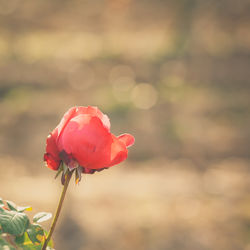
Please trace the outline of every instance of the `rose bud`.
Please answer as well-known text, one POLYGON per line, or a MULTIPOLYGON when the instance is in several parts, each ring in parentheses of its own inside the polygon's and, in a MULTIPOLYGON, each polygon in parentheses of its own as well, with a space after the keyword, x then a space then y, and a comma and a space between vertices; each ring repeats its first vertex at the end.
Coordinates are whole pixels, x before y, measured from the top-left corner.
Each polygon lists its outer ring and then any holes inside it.
POLYGON ((105 115, 96 107, 89 106, 85 107, 79 106, 81 107, 74 107, 68 110, 64 115, 60 123, 50 134, 47 139, 46 148, 46 152, 44 155, 44 159, 46 162, 48 167, 54 170, 58 170, 63 164, 67 166, 69 170, 77 169, 77 173, 79 176, 81 172, 86 173, 93 173, 113 166, 123 161, 127 158, 128 152, 127 147, 131 146, 134 142, 134 137, 129 134, 123 134, 117 137, 110 132, 110 123, 109 118, 105 115))

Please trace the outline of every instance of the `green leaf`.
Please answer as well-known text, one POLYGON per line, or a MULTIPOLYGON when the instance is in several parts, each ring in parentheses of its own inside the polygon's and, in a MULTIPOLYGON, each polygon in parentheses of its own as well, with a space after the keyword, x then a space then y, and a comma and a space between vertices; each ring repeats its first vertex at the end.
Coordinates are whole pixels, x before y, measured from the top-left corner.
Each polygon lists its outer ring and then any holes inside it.
POLYGON ((9 243, 0 236, 0 249, 2 250, 6 250, 4 249, 9 250, 15 250, 15 248, 9 243))
POLYGON ((11 201, 7 201, 6 199, 6 202, 8 206, 8 208, 12 211, 17 211, 17 207, 15 203, 11 201))
POLYGON ((47 220, 51 218, 52 216, 52 214, 50 213, 44 212, 41 212, 37 213, 35 216, 34 214, 33 221, 34 222, 36 223, 37 222, 39 223, 47 220))
POLYGON ((41 242, 44 238, 44 231, 42 227, 40 225, 36 224, 30 224, 29 228, 27 230, 28 235, 30 240, 35 244, 36 243, 40 244, 41 242))
MULTIPOLYGON (((41 250, 44 243, 44 241, 39 244, 33 244, 29 237, 27 232, 25 232, 23 236, 23 240, 22 238, 21 241, 17 238, 16 237, 16 241, 15 241, 19 248, 23 250, 41 250)), ((53 250, 53 245, 52 241, 50 241, 46 249, 47 250, 53 250)), ((44 231, 45 233, 47 232, 45 231, 44 231)))
POLYGON ((23 206, 17 206, 17 210, 18 212, 31 211, 32 209, 32 207, 31 206, 27 206, 21 207, 23 206))
POLYGON ((1 197, 0 199, 0 209, 3 210, 2 208, 6 205, 4 203, 1 197))
POLYGON ((26 214, 15 211, 14 211, 2 210, 4 211, 0 211, 0 225, 2 229, 3 232, 11 234, 16 236, 21 235, 25 232, 29 225, 29 220, 26 214))
MULTIPOLYGON (((27 245, 20 246, 22 247, 22 250, 41 250, 43 245, 42 244, 40 245, 27 244, 27 245)), ((46 250, 54 250, 54 249, 48 246, 47 245, 46 250)))
POLYGON ((25 240, 25 234, 27 233, 23 234, 19 236, 18 235, 15 239, 15 243, 18 245, 23 244, 25 240))
POLYGON ((20 246, 22 250, 41 250, 42 248, 42 244, 38 245, 34 245, 32 242, 24 245, 22 245, 20 246))
POLYGON ((15 242, 17 245, 23 248, 24 245, 33 245, 33 244, 29 237, 28 236, 27 232, 26 231, 23 235, 16 237, 15 242))
POLYGON ((17 206, 14 202, 10 201, 6 201, 7 204, 10 210, 15 211, 22 212, 27 211, 31 211, 32 209, 32 207, 28 206, 17 206))

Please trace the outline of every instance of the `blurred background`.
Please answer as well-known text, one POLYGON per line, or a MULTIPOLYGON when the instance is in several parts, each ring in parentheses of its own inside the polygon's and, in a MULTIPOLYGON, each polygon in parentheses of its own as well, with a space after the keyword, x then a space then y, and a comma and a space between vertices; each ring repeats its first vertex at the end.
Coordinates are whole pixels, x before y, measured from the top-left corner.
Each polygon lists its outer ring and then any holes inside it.
POLYGON ((76 105, 96 105, 111 118, 112 132, 117 135, 128 131, 136 137, 136 144, 130 149, 128 161, 120 165, 93 175, 84 176, 79 186, 72 182, 54 238, 56 250, 215 250, 250 249, 250 167, 249 163, 250 127, 250 2, 246 0, 177 0, 94 0, 48 1, 0 0, 0 196, 4 199, 12 200, 21 205, 32 205, 33 211, 29 215, 41 211, 54 212, 62 186, 59 180, 54 180, 55 173, 44 166, 43 156, 47 134, 56 126, 67 109, 76 105))

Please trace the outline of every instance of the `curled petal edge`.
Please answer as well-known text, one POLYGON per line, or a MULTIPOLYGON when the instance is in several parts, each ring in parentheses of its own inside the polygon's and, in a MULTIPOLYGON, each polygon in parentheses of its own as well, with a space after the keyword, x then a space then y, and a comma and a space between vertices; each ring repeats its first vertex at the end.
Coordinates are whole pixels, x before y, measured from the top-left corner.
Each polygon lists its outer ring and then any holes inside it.
POLYGON ((47 166, 48 167, 53 170, 58 170, 60 163, 60 161, 55 160, 53 156, 51 154, 47 153, 45 153, 44 156, 44 161, 46 162, 47 166))
POLYGON ((118 140, 122 142, 127 146, 125 147, 129 147, 133 145, 135 141, 135 139, 132 135, 128 134, 123 134, 119 136, 118 135, 118 140))

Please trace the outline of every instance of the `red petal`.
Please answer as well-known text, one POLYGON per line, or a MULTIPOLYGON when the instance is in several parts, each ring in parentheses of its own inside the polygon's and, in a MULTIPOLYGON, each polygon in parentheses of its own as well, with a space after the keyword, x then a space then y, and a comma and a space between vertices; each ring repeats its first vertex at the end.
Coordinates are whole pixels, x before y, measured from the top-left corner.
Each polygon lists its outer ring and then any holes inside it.
POLYGON ((103 114, 97 107, 89 106, 87 108, 83 107, 78 107, 79 110, 77 114, 89 114, 93 116, 97 116, 102 122, 105 127, 109 130, 110 130, 110 121, 107 115, 103 114))
POLYGON ((78 161, 80 165, 89 169, 98 169, 117 164, 123 160, 127 157, 127 150, 124 143, 121 142, 107 130, 104 126, 102 122, 98 117, 94 117, 90 115, 78 115, 69 121, 62 134, 58 142, 59 150, 65 150, 68 154, 72 154, 74 158, 78 161))
POLYGON ((57 127, 58 131, 58 138, 59 138, 68 122, 75 116, 76 107, 73 107, 67 111, 64 115, 59 124, 57 127))
POLYGON ((46 153, 45 155, 44 153, 44 162, 45 160, 47 164, 47 168, 48 167, 53 170, 57 170, 59 168, 60 162, 56 161, 55 160, 50 154, 46 153))
POLYGON ((88 106, 88 107, 79 106, 77 107, 73 107, 66 112, 63 117, 58 126, 57 125, 58 131, 58 139, 61 135, 65 127, 68 123, 70 120, 79 115, 82 115, 87 114, 93 116, 97 116, 102 122, 105 128, 106 127, 109 131, 110 129, 110 122, 108 116, 103 114, 97 107, 88 106))
POLYGON ((127 158, 128 152, 126 148, 126 147, 123 142, 122 142, 117 138, 113 135, 112 134, 113 141, 111 145, 111 156, 110 160, 111 160, 110 164, 107 166, 110 167, 114 165, 118 164, 123 161, 127 158))
POLYGON ((59 152, 56 144, 57 134, 57 129, 56 129, 47 137, 46 146, 46 152, 44 156, 44 160, 47 162, 47 166, 52 169, 55 170, 57 170, 60 164, 59 152))
POLYGON ((128 134, 123 134, 118 137, 119 141, 123 142, 126 146, 127 147, 129 147, 133 145, 135 141, 134 137, 132 135, 128 134))

